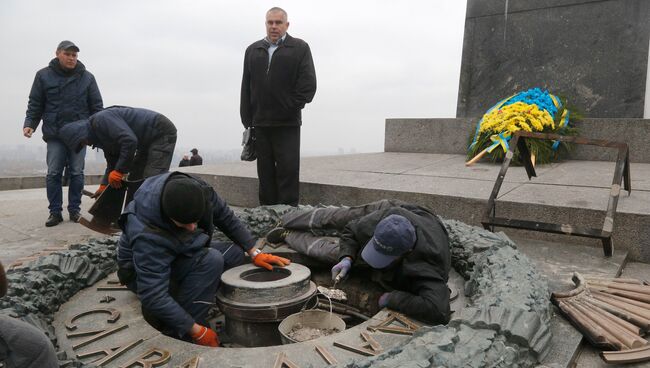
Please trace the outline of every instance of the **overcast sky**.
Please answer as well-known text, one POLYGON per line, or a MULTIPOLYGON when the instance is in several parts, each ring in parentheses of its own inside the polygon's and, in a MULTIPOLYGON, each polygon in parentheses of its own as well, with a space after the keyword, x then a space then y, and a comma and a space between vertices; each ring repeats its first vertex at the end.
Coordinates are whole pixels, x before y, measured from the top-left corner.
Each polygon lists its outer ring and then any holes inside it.
POLYGON ((243 130, 239 116, 239 97, 244 49, 265 35, 264 18, 267 9, 278 5, 288 11, 290 26, 287 32, 310 43, 319 86, 314 99, 303 111, 302 148, 304 153, 337 151, 378 152, 383 150, 384 119, 395 117, 455 117, 466 5, 466 0, 410 0, 296 1, 205 0, 199 1, 123 0, 51 1, 1 0, 0 5, 0 44, 3 51, 0 60, 0 145, 42 145, 40 128, 30 141, 21 135, 29 91, 36 71, 48 64, 59 41, 69 38, 80 47, 79 58, 95 76, 106 106, 117 104, 153 109, 169 117, 178 128, 177 150, 196 146, 201 150, 238 148, 243 130))

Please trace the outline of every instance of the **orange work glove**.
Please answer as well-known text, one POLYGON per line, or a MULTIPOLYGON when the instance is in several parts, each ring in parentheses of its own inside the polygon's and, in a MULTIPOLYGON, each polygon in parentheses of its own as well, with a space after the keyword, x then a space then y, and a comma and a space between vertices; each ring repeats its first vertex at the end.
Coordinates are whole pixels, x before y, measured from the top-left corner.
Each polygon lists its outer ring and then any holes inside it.
POLYGON ((97 190, 97 191, 90 197, 94 199, 99 197, 107 187, 107 185, 101 184, 97 190))
POLYGON ((123 175, 122 173, 116 170, 114 170, 109 173, 108 180, 109 185, 117 189, 121 188, 123 175))
POLYGON ((265 268, 268 270, 272 270, 274 267, 270 264, 274 264, 278 266, 283 267, 290 264, 290 260, 277 256, 267 253, 259 253, 253 258, 253 262, 256 266, 265 268))
POLYGON ((218 336, 213 330, 204 326, 200 326, 200 330, 196 333, 191 335, 192 338, 195 343, 203 346, 218 347, 220 343, 218 336))

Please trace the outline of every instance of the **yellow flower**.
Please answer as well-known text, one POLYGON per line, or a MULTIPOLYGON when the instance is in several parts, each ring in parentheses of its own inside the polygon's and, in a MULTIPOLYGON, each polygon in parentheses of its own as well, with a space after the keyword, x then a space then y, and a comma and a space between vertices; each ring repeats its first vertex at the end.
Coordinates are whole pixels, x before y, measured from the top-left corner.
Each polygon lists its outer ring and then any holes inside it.
POLYGON ((553 120, 548 112, 544 110, 540 110, 536 105, 531 105, 521 102, 516 103, 492 110, 488 114, 484 115, 481 125, 479 129, 479 133, 484 133, 497 134, 503 132, 508 132, 513 133, 519 130, 531 131, 543 131, 547 126, 554 130, 554 124, 553 120))

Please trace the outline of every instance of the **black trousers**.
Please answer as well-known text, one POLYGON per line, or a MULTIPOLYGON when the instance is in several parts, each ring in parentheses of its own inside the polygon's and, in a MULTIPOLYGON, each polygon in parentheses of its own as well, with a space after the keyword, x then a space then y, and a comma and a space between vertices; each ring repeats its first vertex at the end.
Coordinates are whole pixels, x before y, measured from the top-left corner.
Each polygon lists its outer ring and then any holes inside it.
POLYGON ((297 206, 299 202, 299 177, 300 155, 300 126, 294 126, 281 127, 255 127, 257 162, 257 170, 259 181, 259 199, 260 205, 267 205, 284 204, 297 206))
POLYGON ((156 117, 156 125, 157 135, 145 150, 137 150, 135 157, 127 180, 134 181, 146 178, 167 172, 170 167, 177 139, 177 131, 175 126, 168 118, 161 114, 156 117))

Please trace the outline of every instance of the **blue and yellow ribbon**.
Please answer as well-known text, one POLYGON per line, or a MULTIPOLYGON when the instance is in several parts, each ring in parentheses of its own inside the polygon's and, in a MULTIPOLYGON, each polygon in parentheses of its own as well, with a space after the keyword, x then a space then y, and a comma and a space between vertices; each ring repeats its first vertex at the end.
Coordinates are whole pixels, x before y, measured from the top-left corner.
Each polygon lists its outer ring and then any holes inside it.
POLYGON ((487 152, 490 153, 495 149, 500 146, 503 149, 504 153, 508 151, 509 147, 509 141, 511 138, 511 133, 509 132, 501 132, 501 133, 490 136, 490 140, 492 140, 493 144, 487 148, 487 152))

